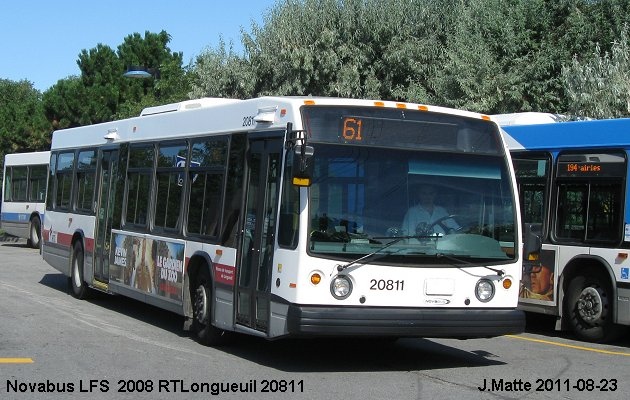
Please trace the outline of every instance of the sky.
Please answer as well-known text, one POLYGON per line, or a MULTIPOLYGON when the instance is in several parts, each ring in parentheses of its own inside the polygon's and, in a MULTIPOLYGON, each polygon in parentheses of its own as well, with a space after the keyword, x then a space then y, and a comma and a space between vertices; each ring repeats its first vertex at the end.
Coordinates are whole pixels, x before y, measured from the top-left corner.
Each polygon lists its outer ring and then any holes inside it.
POLYGON ((76 61, 81 50, 90 50, 100 43, 116 50, 126 36, 138 32, 143 38, 146 31, 157 33, 163 30, 172 36, 168 46, 172 52, 183 52, 184 65, 188 64, 205 49, 216 47, 222 38, 228 45, 231 41, 237 54, 242 54, 241 31, 251 32, 252 22, 262 26, 265 17, 277 0, 178 0, 107 0, 103 1, 81 0, 31 0, 2 2, 0 30, 0 78, 15 81, 27 80, 33 83, 34 88, 43 92, 63 78, 81 75, 76 61))

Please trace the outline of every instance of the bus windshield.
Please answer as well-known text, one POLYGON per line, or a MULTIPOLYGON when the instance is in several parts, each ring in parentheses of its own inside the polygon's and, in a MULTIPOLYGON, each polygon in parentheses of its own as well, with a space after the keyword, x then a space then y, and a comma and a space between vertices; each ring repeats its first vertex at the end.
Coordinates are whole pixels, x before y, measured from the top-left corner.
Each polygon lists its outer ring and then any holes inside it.
POLYGON ((436 152, 313 143, 315 150, 313 183, 309 190, 309 253, 314 256, 350 260, 375 251, 393 240, 397 242, 379 251, 379 260, 389 263, 412 266, 432 263, 453 263, 453 258, 471 262, 504 263, 515 258, 515 211, 506 161, 499 155, 436 152))

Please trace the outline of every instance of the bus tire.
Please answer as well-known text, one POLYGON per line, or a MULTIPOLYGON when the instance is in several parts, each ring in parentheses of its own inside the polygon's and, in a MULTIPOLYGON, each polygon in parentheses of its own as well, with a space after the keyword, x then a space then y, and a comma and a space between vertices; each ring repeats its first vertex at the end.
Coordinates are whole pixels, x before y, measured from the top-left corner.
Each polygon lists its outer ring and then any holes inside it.
POLYGON ((39 249, 41 245, 41 224, 40 220, 38 216, 34 216, 31 220, 29 226, 30 224, 29 237, 27 243, 31 248, 39 249))
POLYGON ((207 268, 201 267, 196 277, 192 295, 193 320, 192 329, 198 341, 202 344, 208 346, 214 346, 224 344, 227 342, 228 333, 212 325, 212 297, 211 280, 207 268))
POLYGON ((88 290, 86 282, 84 280, 84 255, 83 248, 80 242, 78 241, 74 243, 71 259, 71 267, 70 276, 68 280, 72 296, 78 299, 85 299, 88 294, 88 290))
POLYGON ((606 279, 599 274, 585 276, 579 275, 573 278, 569 283, 566 300, 566 308, 568 312, 569 323, 574 334, 580 339, 585 341, 602 343, 614 340, 622 333, 621 327, 613 323, 613 313, 614 301, 612 288, 606 279))

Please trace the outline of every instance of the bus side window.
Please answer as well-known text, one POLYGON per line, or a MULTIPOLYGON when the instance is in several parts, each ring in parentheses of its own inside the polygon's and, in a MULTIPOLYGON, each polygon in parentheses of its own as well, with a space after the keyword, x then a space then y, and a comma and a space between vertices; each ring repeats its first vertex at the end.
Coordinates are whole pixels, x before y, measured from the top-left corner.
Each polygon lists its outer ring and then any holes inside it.
POLYGON ((621 220, 621 199, 621 184, 610 184, 594 185, 591 186, 591 195, 589 201, 589 208, 587 234, 587 239, 610 241, 618 241, 621 230, 620 222, 621 220))
POLYGON ((126 205, 125 209, 126 211, 125 221, 138 227, 142 228, 146 228, 149 205, 149 199, 151 191, 151 179, 153 172, 153 161, 155 157, 155 152, 152 145, 131 146, 129 153, 129 164, 127 172, 127 182, 126 205))

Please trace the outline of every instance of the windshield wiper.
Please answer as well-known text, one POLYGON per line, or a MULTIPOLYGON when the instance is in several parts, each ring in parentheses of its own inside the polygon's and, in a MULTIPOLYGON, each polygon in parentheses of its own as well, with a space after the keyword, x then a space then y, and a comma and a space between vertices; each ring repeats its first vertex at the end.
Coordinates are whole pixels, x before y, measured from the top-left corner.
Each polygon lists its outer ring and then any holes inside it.
MULTIPOLYGON (((438 238, 435 236, 430 236, 422 235, 420 236, 401 236, 397 237, 389 242, 385 244, 376 250, 366 255, 342 265, 337 265, 337 271, 340 272, 351 266, 375 255, 387 248, 405 239, 415 239, 438 238)), ((391 239, 391 237, 372 237, 371 239, 375 240, 382 239, 391 239)))
POLYGON ((462 259, 442 253, 437 253, 436 256, 438 258, 442 258, 442 257, 461 264, 464 264, 471 267, 483 267, 488 269, 494 272, 499 276, 501 277, 501 276, 505 275, 505 270, 501 270, 489 267, 489 266, 472 263, 462 259))

